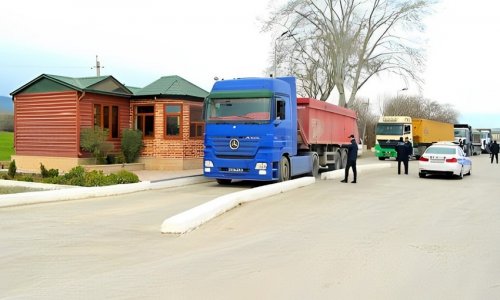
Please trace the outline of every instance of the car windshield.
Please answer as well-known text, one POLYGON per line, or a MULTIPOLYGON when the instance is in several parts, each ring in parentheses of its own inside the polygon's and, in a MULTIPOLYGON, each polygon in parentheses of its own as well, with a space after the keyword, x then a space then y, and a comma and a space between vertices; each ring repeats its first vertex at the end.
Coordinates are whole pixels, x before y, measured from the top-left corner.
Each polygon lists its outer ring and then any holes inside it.
POLYGON ((228 121, 270 121, 271 98, 239 98, 237 99, 208 99, 206 106, 206 120, 209 121, 221 122, 228 121))
POLYGON ((401 124, 396 124, 378 123, 376 129, 376 134, 379 135, 402 135, 403 133, 403 125, 401 124))
POLYGON ((455 148, 447 147, 429 147, 426 151, 427 154, 448 154, 452 155, 456 154, 456 150, 455 148))

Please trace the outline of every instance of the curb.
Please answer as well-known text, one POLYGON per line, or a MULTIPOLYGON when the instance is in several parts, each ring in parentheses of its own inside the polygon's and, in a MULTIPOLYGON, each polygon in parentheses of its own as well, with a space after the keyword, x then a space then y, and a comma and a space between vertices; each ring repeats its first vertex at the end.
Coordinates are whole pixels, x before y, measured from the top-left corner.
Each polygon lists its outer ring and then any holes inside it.
POLYGON ((241 204, 260 199, 312 184, 316 181, 314 177, 303 177, 301 178, 262 186, 221 196, 210 201, 178 214, 164 220, 161 226, 161 233, 167 233, 182 234, 193 230, 212 219, 241 204))
MULTIPOLYGON (((76 200, 99 197, 118 195, 147 190, 160 189, 200 183, 211 181, 211 179, 200 177, 188 177, 162 181, 157 181, 153 182, 147 181, 136 183, 97 187, 82 187, 55 185, 40 184, 39 188, 52 189, 49 190, 0 195, 0 208, 25 205, 63 201, 76 200)), ((27 183, 19 182, 18 186, 37 187, 31 183, 27 183)), ((9 183, 10 186, 17 185, 9 183)))
MULTIPOLYGON (((377 163, 379 164, 359 165, 357 167, 357 172, 360 173, 371 170, 376 169, 390 168, 391 167, 391 163, 377 163)), ((321 180, 339 179, 343 178, 345 173, 345 169, 340 169, 338 170, 337 170, 321 173, 321 180)), ((352 173, 349 174, 352 175, 352 173)))

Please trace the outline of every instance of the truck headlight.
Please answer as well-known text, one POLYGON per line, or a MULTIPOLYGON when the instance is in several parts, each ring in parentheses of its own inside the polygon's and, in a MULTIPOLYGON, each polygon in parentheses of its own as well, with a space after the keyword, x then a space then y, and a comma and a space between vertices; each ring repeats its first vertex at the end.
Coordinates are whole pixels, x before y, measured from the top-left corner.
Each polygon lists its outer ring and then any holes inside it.
POLYGON ((213 162, 209 160, 205 160, 204 165, 206 166, 204 167, 208 167, 210 168, 214 167, 213 162))
POLYGON ((257 170, 266 170, 267 168, 267 163, 262 163, 263 162, 259 163, 256 163, 255 168, 257 170))

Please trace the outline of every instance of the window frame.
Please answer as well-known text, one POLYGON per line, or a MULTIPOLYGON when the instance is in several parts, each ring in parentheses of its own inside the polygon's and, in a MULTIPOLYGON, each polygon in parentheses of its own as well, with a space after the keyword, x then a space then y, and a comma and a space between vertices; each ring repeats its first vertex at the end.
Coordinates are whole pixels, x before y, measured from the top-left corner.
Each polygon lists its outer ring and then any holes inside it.
POLYGON ((163 111, 164 115, 163 119, 164 131, 164 139, 173 140, 179 140, 183 139, 183 116, 184 106, 182 102, 175 102, 171 103, 164 103, 163 106, 163 111), (178 134, 176 135, 171 135, 167 134, 168 130, 168 118, 171 117, 177 117, 178 119, 178 134), (178 112, 167 112, 167 108, 170 106, 176 106, 180 107, 180 111, 178 112))
POLYGON ((143 129, 146 129, 146 117, 153 117, 153 123, 152 134, 150 135, 146 135, 144 131, 142 131, 141 130, 143 139, 154 139, 156 130, 155 129, 155 104, 138 104, 133 106, 134 122, 134 126, 133 126, 135 130, 140 130, 138 126, 138 118, 142 116, 142 120, 141 123, 143 129), (153 112, 143 113, 139 113, 138 110, 139 107, 151 107, 153 108, 153 112))
POLYGON ((93 127, 95 128, 98 127, 102 129, 108 129, 108 138, 112 140, 116 140, 120 138, 120 132, 119 128, 120 120, 120 116, 119 112, 121 108, 117 105, 97 103, 93 103, 92 110, 93 127), (116 131, 113 130, 113 113, 116 106, 116 131), (98 114, 96 114, 96 108, 98 108, 98 114), (107 109, 107 119, 105 112, 107 109), (113 133, 116 133, 116 136, 113 136, 113 133))
POLYGON ((204 138, 205 128, 205 124, 203 116, 203 106, 201 105, 189 105, 189 139, 198 140, 202 139, 204 138), (192 112, 193 107, 200 110, 200 119, 198 120, 193 121, 192 112), (194 125, 194 135, 192 135, 192 129, 194 125), (197 134, 200 129, 201 133, 199 135, 197 134))

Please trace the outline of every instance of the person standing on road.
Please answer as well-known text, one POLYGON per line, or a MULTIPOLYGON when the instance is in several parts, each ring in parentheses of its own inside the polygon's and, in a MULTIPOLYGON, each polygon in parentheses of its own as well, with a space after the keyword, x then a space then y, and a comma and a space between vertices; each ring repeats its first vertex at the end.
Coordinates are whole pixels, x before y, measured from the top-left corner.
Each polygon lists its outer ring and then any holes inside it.
POLYGON ((348 137, 351 138, 351 142, 352 143, 347 146, 348 150, 347 157, 347 164, 345 168, 345 175, 344 179, 340 182, 347 183, 348 181, 349 168, 351 168, 352 167, 354 178, 352 182, 350 183, 356 183, 357 181, 357 175, 356 164, 358 148, 355 138, 353 134, 352 134, 348 137))
POLYGON ((498 142, 496 140, 491 144, 490 148, 491 154, 491 164, 493 163, 494 157, 496 160, 497 165, 498 163, 498 157, 500 145, 496 143, 498 142))
POLYGON ((409 160, 408 152, 408 148, 404 142, 403 141, 403 137, 400 137, 400 138, 395 148, 397 154, 398 168, 398 174, 401 174, 401 161, 402 163, 403 161, 405 174, 408 174, 408 158, 409 160))
POLYGON ((407 148, 408 159, 410 160, 413 155, 413 147, 411 142, 410 142, 408 137, 405 137, 405 145, 407 148))

